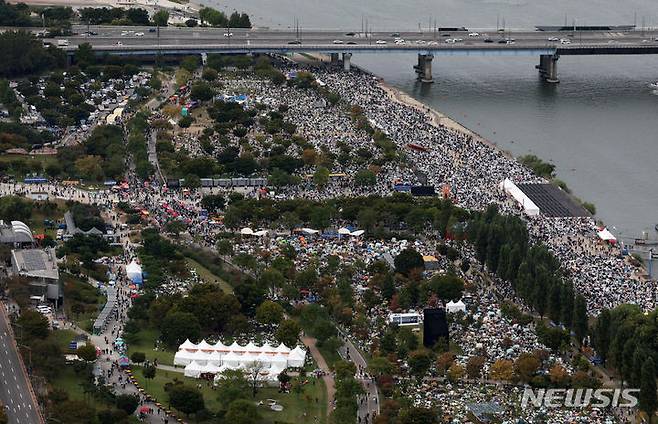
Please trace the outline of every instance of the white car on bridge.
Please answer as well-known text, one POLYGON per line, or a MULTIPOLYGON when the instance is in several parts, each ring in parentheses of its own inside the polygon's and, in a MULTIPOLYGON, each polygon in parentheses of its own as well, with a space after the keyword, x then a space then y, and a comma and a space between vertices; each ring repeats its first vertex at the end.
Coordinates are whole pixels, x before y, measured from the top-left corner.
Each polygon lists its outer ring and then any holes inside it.
POLYGON ((376 44, 381 44, 379 45, 386 44, 387 44, 387 41, 383 40, 378 40, 377 39, 376 44))
POLYGON ((341 40, 335 39, 337 40, 333 40, 333 44, 343 44, 343 41, 341 40))
POLYGON ((470 38, 471 37, 477 37, 481 35, 477 32, 472 32, 468 34, 470 38))

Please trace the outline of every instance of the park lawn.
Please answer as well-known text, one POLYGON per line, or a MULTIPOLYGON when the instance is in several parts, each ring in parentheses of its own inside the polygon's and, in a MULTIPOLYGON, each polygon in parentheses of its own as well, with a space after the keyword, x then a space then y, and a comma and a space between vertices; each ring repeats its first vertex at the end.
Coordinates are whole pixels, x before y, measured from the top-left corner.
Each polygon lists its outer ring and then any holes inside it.
POLYGON ((154 346, 156 345, 156 340, 159 338, 160 334, 158 330, 151 328, 145 328, 136 333, 135 339, 138 341, 135 343, 128 343, 128 352, 129 356, 134 352, 144 352, 147 360, 152 361, 157 358, 159 364, 168 365, 173 365, 173 361, 175 352, 170 350, 154 350, 154 346))
MULTIPOLYGON (((264 401, 268 399, 273 399, 283 406, 284 410, 280 412, 276 412, 263 405, 258 408, 266 423, 281 423, 298 424, 314 422, 314 416, 318 417, 320 423, 326 423, 326 388, 322 379, 315 379, 315 377, 308 377, 309 383, 304 386, 304 390, 301 394, 291 393, 287 394, 279 393, 277 387, 267 387, 259 389, 254 402, 264 401)), ((199 380, 186 377, 181 373, 158 369, 155 378, 147 381, 143 376, 142 368, 136 366, 132 368, 133 374, 144 390, 164 406, 168 406, 168 396, 164 389, 166 383, 172 382, 176 379, 194 387, 200 384, 206 408, 212 411, 218 411, 221 406, 217 393, 207 381, 199 380)))
MULTIPOLYGON (((65 365, 62 369, 59 375, 51 381, 52 386, 58 388, 63 389, 68 395, 69 399, 74 400, 85 400, 85 394, 81 385, 82 377, 76 374, 72 365, 65 365)), ((93 396, 87 396, 87 398, 93 400, 93 396)))
MULTIPOLYGON (((58 159, 56 155, 31 155, 9 154, 0 155, 0 162, 10 163, 14 161, 29 162, 36 162, 40 163, 42 169, 51 164, 58 163, 58 159)), ((12 173, 17 179, 25 176, 24 173, 12 173)), ((26 174, 30 174, 33 172, 29 171, 26 174)), ((10 169, 10 173, 14 172, 10 169)))
POLYGON ((50 341, 55 342, 60 348, 64 352, 69 352, 69 346, 70 342, 74 340, 77 335, 77 333, 72 330, 67 330, 63 329, 61 330, 55 330, 50 333, 48 337, 50 341))
POLYGON ((218 282, 219 286, 225 293, 229 294, 233 294, 233 289, 227 282, 211 272, 211 271, 195 260, 191 258, 187 257, 185 259, 188 265, 192 268, 196 270, 198 276, 203 280, 208 283, 213 283, 218 282))

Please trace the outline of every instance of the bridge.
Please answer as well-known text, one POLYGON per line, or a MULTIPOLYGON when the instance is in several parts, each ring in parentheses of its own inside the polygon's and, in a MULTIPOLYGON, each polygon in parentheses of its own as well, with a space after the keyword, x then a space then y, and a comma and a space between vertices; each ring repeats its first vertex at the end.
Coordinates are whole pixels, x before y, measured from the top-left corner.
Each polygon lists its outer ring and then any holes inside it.
POLYGON ((360 53, 416 53, 419 61, 414 67, 422 82, 432 82, 432 59, 437 56, 539 56, 539 63, 536 67, 546 82, 558 82, 557 62, 561 56, 580 55, 623 55, 658 54, 658 30, 639 30, 632 27, 599 27, 592 29, 580 27, 570 30, 560 28, 545 30, 468 30, 461 28, 408 32, 378 32, 366 33, 330 30, 310 30, 302 32, 289 30, 163 27, 157 31, 154 27, 86 26, 73 27, 75 35, 43 40, 57 45, 57 40, 67 39, 70 45, 63 47, 71 57, 81 43, 90 43, 97 54, 146 56, 157 55, 185 55, 215 53, 232 54, 287 53, 320 53, 330 55, 333 64, 342 63, 345 69, 350 70, 352 55, 360 53))

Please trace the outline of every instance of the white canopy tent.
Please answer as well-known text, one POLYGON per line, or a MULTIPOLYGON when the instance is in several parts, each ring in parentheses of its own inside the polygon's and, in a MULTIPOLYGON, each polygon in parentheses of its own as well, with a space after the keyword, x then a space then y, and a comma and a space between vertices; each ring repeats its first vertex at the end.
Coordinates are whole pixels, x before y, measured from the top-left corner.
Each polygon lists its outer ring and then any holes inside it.
POLYGON ((605 228, 600 231, 597 232, 598 237, 602 240, 605 241, 612 243, 616 243, 617 240, 615 236, 606 228, 605 228))
POLYGON ((209 344, 204 338, 197 346, 197 349, 205 351, 210 351, 214 350, 214 346, 209 344))
POLYGON ((186 341, 179 346, 179 350, 183 350, 196 351, 197 349, 197 345, 193 343, 188 339, 186 339, 186 341))
POLYGON ((201 365, 195 361, 193 361, 185 367, 184 374, 186 377, 197 378, 199 377, 204 367, 205 366, 201 365))
POLYGON ((350 230, 344 227, 341 228, 337 230, 338 234, 343 235, 347 235, 351 234, 350 230))
POLYGON ((363 230, 357 230, 352 232, 351 231, 350 235, 356 237, 363 235, 366 232, 363 230))
POLYGON ((466 311, 466 307, 464 303, 460 300, 456 302, 451 301, 447 303, 446 308, 448 313, 464 312, 466 311))
POLYGON ((526 215, 531 216, 535 216, 539 215, 540 211, 538 207, 529 197, 524 194, 522 190, 517 187, 512 181, 507 178, 502 182, 501 182, 500 186, 505 192, 513 197, 523 208, 526 215))
POLYGON ((133 283, 137 284, 141 284, 143 281, 142 271, 142 267, 133 259, 126 267, 126 275, 133 283))
POLYGON ((195 356, 195 352, 191 352, 186 350, 181 350, 177 352, 176 353, 174 357, 174 365, 183 366, 185 366, 189 364, 193 361, 195 356))
POLYGON ((253 235, 254 233, 254 232, 251 228, 245 227, 240 230, 240 233, 243 235, 253 235))

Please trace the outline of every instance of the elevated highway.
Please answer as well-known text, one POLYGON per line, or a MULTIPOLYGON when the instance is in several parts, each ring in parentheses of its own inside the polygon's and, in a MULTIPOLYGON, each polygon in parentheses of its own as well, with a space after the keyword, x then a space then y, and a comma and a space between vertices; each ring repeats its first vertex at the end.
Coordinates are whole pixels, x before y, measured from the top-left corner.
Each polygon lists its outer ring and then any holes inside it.
POLYGON ((521 30, 507 31, 493 30, 404 32, 396 33, 384 32, 364 33, 329 30, 312 30, 303 32, 262 29, 192 28, 160 28, 159 32, 152 27, 88 26, 78 26, 73 28, 77 35, 43 40, 57 45, 57 40, 66 39, 70 45, 62 47, 72 56, 80 43, 89 43, 99 55, 184 55, 210 53, 243 54, 276 53, 280 54, 314 52, 331 55, 333 62, 339 63, 339 54, 343 55, 343 65, 349 70, 351 56, 356 53, 378 54, 408 52, 418 54, 418 63, 414 67, 422 81, 432 82, 432 60, 434 56, 540 56, 540 61, 537 67, 547 82, 558 82, 557 63, 560 56, 581 55, 623 55, 658 54, 658 30, 629 30, 553 31, 521 30))

